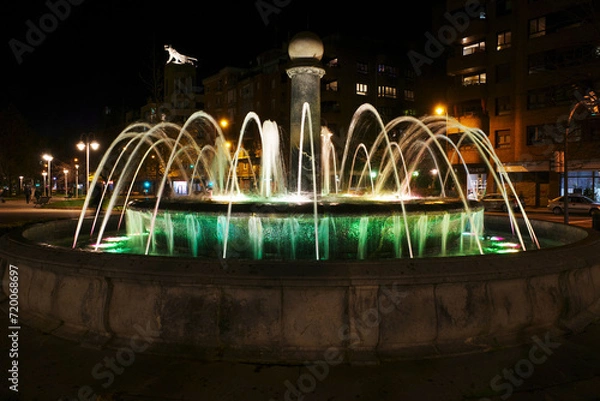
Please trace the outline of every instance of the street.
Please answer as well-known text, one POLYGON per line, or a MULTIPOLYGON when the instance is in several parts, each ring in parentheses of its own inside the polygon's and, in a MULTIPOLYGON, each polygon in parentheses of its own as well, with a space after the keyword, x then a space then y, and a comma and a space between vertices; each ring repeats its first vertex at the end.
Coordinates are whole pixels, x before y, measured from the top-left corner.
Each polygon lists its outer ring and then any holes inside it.
MULTIPOLYGON (((529 219, 549 221, 559 223, 564 223, 564 217, 562 214, 556 215, 546 208, 544 207, 535 208, 526 207, 525 210, 529 219)), ((592 220, 591 216, 584 214, 578 214, 571 212, 569 215, 569 224, 572 225, 584 228, 592 228, 592 220)), ((495 215, 506 215, 506 212, 486 212, 486 214, 495 215)))
POLYGON ((74 218, 78 218, 80 214, 80 210, 72 209, 58 209, 52 208, 52 204, 42 207, 34 207, 32 202, 27 204, 24 199, 18 198, 7 198, 5 203, 0 203, 0 234, 5 232, 9 229, 26 223, 39 222, 58 219, 74 218))

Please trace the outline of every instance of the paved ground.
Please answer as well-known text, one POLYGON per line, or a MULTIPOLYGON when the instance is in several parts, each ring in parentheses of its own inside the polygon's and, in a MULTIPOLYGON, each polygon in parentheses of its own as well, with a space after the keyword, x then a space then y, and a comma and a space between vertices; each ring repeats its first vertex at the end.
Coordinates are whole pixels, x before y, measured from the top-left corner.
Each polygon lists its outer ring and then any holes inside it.
MULTIPOLYGON (((188 359, 137 353, 127 349, 91 349, 22 326, 19 336, 19 399, 4 387, 0 392, 0 400, 44 401, 49 400, 95 400, 94 395, 102 396, 97 400, 244 400, 248 401, 297 400, 470 400, 559 401, 600 400, 600 322, 578 334, 559 338, 541 336, 524 346, 485 353, 446 358, 388 363, 372 366, 329 366, 322 362, 314 366, 268 366, 228 363, 209 363, 188 359)), ((4 385, 9 377, 6 367, 7 356, 5 352, 1 359, 4 385)))
POLYGON ((61 218, 78 218, 81 210, 59 209, 53 209, 51 204, 40 207, 34 207, 33 203, 26 204, 25 199, 18 199, 9 199, 4 203, 0 203, 0 230, 5 230, 8 228, 20 225, 28 222, 37 221, 44 221, 61 218))
MULTIPOLYGON (((312 366, 273 366, 227 363, 207 363, 197 360, 154 355, 141 351, 136 353, 131 349, 92 349, 22 326, 18 340, 18 394, 8 389, 10 374, 8 367, 11 345, 6 302, 2 302, 0 322, 0 367, 0 400, 42 401, 91 400, 155 400, 234 400, 257 401, 304 400, 308 401, 367 400, 464 400, 563 401, 600 400, 600 320, 578 333, 556 338, 549 335, 531 339, 530 343, 523 346, 484 353, 426 360, 406 361, 367 366, 331 366, 322 362, 312 366)), ((34 207, 8 202, 0 205, 0 226, 46 217, 76 217, 78 212, 45 210, 32 212, 34 207)), ((589 218, 576 219, 576 225, 591 225, 589 218)))

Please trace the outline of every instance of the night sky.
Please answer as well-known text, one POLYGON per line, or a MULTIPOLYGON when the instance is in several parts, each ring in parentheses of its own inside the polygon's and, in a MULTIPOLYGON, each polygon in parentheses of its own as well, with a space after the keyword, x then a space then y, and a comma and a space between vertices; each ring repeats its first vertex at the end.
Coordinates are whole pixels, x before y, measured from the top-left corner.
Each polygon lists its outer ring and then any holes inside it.
POLYGON ((245 67, 261 51, 276 47, 299 31, 311 30, 322 36, 335 32, 350 33, 388 39, 393 45, 411 37, 420 38, 428 31, 432 13, 429 0, 420 2, 410 10, 398 11, 398 3, 379 1, 352 3, 344 1, 290 0, 259 0, 199 2, 172 0, 159 7, 156 2, 113 0, 57 0, 5 2, 1 18, 4 67, 8 69, 8 74, 2 74, 2 93, 0 107, 5 108, 10 102, 23 114, 35 132, 45 138, 77 140, 81 132, 97 130, 102 109, 106 106, 117 112, 141 107, 149 95, 139 75, 147 74, 154 54, 163 65, 168 57, 162 46, 169 42, 181 53, 199 58, 199 79, 210 75, 227 65, 245 67), (34 31, 44 25, 47 32, 42 32, 42 38, 34 31), (424 23, 415 29, 410 27, 417 19, 424 23), (257 8, 257 4, 262 6, 262 15, 257 8))

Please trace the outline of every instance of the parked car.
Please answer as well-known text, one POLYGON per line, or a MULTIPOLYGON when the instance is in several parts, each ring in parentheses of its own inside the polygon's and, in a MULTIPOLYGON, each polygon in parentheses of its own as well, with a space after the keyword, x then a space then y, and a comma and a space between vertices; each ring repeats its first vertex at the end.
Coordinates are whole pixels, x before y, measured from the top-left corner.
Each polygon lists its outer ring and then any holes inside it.
MULTIPOLYGON (((591 215, 596 212, 600 212, 600 204, 589 198, 585 196, 581 195, 568 195, 568 207, 569 213, 583 213, 591 215)), ((564 214, 564 197, 562 196, 554 199, 550 200, 547 207, 555 214, 564 214)))
MULTIPOLYGON (((508 209, 503 195, 499 193, 490 193, 483 196, 480 200, 483 205, 485 210, 498 210, 506 212, 508 209)), ((509 204, 513 210, 518 210, 518 203, 516 197, 508 195, 509 204)))

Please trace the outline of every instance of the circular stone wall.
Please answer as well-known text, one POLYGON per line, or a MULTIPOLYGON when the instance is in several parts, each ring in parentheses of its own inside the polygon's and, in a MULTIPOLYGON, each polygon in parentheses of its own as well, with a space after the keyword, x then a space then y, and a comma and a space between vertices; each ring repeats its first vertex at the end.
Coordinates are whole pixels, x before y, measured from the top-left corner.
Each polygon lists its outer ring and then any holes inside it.
MULTIPOLYGON (((499 345, 511 345, 529 341, 531 336, 554 330, 577 330, 598 316, 600 287, 599 236, 596 232, 544 222, 534 222, 539 237, 569 240, 569 245, 518 254, 447 258, 402 259, 362 262, 259 261, 176 258, 86 252, 39 244, 72 237, 77 222, 68 220, 42 224, 15 231, 0 238, 0 271, 3 276, 2 304, 7 305, 9 264, 17 267, 19 276, 19 302, 21 322, 49 333, 83 343, 115 347, 145 343, 152 352, 191 355, 202 359, 287 363, 321 360, 331 363, 360 362, 443 355, 486 350, 499 345)), ((506 225, 505 219, 487 216, 486 227, 506 225)))

